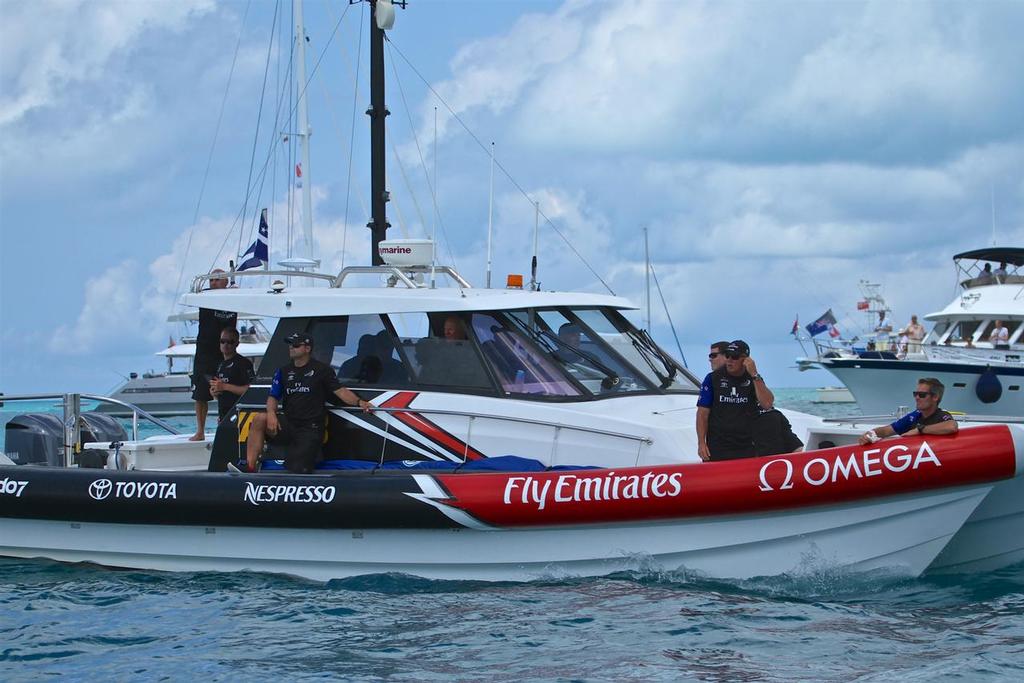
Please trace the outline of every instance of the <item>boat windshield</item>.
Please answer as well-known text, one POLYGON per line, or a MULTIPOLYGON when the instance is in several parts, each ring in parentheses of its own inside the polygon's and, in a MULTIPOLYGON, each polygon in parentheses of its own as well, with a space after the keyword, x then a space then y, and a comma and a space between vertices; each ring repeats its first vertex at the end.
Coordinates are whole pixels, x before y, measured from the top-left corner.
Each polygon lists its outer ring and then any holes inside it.
POLYGON ((561 308, 499 311, 402 313, 281 319, 260 370, 261 377, 288 363, 286 337, 293 332, 308 332, 314 339, 313 356, 331 365, 346 386, 431 389, 451 392, 514 396, 539 399, 574 399, 599 398, 632 393, 697 392, 698 381, 659 348, 646 333, 636 329, 614 309, 565 307, 561 308))

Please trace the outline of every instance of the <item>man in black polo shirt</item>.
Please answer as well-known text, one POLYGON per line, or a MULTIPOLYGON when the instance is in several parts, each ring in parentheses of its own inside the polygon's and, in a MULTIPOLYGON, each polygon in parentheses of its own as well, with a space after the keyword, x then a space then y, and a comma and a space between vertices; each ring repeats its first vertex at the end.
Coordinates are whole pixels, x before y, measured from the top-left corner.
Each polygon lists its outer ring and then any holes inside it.
POLYGON ((753 436, 754 424, 758 417, 761 409, 772 410, 774 402, 773 395, 758 372, 747 343, 742 340, 734 340, 725 349, 726 364, 704 377, 697 404, 696 427, 699 456, 704 460, 726 460, 754 456, 755 452, 753 436))
POLYGON ((288 447, 284 465, 292 473, 311 473, 320 459, 324 432, 325 404, 328 397, 333 394, 346 404, 361 407, 366 413, 375 408, 373 404, 360 398, 350 390, 341 386, 333 369, 328 365, 311 357, 313 341, 308 334, 296 333, 288 336, 290 363, 276 371, 266 403, 266 413, 257 415, 253 420, 247 444, 247 463, 249 471, 255 471, 266 437, 275 443, 284 443, 288 447), (278 406, 283 403, 283 415, 278 415, 278 406))
POLYGON ((239 334, 236 328, 230 327, 222 330, 219 336, 219 343, 223 358, 209 384, 210 392, 218 401, 218 425, 208 467, 209 471, 225 471, 229 462, 237 461, 239 452, 237 422, 230 413, 235 404, 248 389, 255 375, 251 360, 238 354, 239 334))
POLYGON ((919 379, 916 389, 913 393, 915 399, 916 409, 890 424, 874 428, 863 434, 858 441, 862 445, 867 445, 886 437, 905 434, 914 430, 919 434, 938 435, 958 433, 958 425, 950 413, 938 407, 944 393, 944 385, 936 378, 927 377, 919 379))
POLYGON ((230 327, 222 329, 219 338, 220 347, 223 358, 210 382, 210 393, 218 400, 218 421, 223 420, 248 388, 255 376, 253 365, 249 359, 237 353, 240 338, 237 329, 230 327))
MULTIPOLYGON (((210 392, 210 383, 222 358, 219 343, 220 333, 225 327, 235 328, 237 321, 237 313, 204 308, 200 308, 196 347, 191 378, 192 397, 195 403, 195 411, 197 423, 196 432, 189 440, 202 442, 205 438, 205 427, 208 410, 208 404, 213 398, 210 392)), ((216 277, 209 280, 211 290, 227 288, 228 283, 227 277, 216 277)), ((220 269, 213 269, 210 274, 221 274, 225 272, 220 269)))

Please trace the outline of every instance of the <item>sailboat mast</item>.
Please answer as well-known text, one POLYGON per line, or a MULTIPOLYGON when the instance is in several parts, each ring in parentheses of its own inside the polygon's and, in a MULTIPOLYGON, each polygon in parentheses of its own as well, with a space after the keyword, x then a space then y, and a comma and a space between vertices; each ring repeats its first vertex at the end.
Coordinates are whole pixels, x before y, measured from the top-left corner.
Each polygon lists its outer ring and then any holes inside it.
POLYGON ((298 134, 301 144, 301 173, 303 212, 303 232, 304 252, 295 255, 313 262, 313 248, 309 142, 311 133, 307 112, 305 49, 306 38, 304 28, 302 0, 294 0, 296 70, 297 75, 298 97, 297 115, 298 119, 298 134))
POLYGON ((385 118, 390 112, 386 109, 385 100, 384 29, 380 27, 377 17, 379 0, 370 0, 371 9, 370 24, 370 70, 371 104, 366 113, 370 116, 371 124, 371 220, 367 227, 371 228, 371 264, 382 265, 383 261, 379 253, 379 243, 386 239, 386 234, 389 224, 386 217, 386 204, 389 198, 385 185, 385 118))

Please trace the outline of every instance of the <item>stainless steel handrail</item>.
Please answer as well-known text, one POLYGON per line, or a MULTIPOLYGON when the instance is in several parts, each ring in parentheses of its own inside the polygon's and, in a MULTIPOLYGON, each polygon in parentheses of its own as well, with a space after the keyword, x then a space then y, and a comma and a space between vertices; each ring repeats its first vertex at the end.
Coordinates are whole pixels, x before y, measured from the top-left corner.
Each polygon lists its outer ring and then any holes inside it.
MULTIPOLYGON (((487 418, 512 422, 567 429, 636 441, 650 445, 654 441, 648 437, 581 426, 532 419, 481 413, 435 409, 420 409, 388 407, 378 407, 372 412, 407 413, 428 414, 462 416, 474 418, 487 418)), ((265 410, 266 404, 236 404, 236 409, 265 410)), ((330 406, 332 410, 341 409, 352 412, 361 412, 363 409, 352 406, 330 406)))
POLYGON ((272 276, 281 277, 301 277, 313 279, 325 280, 333 286, 337 276, 324 273, 296 270, 254 270, 235 271, 201 274, 194 277, 190 290, 193 294, 203 292, 202 285, 212 279, 233 279, 241 277, 272 276))
POLYGON ((21 401, 61 399, 62 407, 67 407, 70 398, 75 396, 104 403, 110 403, 126 408, 132 412, 132 440, 138 440, 138 422, 140 417, 163 429, 173 435, 178 435, 182 433, 169 423, 149 413, 143 409, 133 404, 106 396, 83 393, 79 394, 71 393, 52 393, 48 394, 30 394, 0 395, 0 403, 21 401))

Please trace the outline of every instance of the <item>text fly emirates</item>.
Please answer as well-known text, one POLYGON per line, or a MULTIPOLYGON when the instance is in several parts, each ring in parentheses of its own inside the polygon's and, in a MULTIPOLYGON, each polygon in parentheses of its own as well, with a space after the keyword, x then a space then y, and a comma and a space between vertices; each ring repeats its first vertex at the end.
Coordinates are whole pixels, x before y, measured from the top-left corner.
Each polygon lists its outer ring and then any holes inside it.
POLYGON ((511 505, 513 496, 521 500, 522 504, 536 503, 538 510, 543 510, 549 500, 555 503, 630 499, 674 497, 682 493, 681 473, 647 473, 643 475, 617 475, 612 472, 596 477, 581 477, 570 474, 561 475, 556 479, 539 480, 531 476, 520 476, 510 477, 506 484, 503 503, 511 505))

